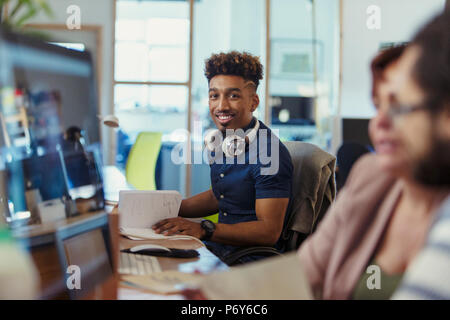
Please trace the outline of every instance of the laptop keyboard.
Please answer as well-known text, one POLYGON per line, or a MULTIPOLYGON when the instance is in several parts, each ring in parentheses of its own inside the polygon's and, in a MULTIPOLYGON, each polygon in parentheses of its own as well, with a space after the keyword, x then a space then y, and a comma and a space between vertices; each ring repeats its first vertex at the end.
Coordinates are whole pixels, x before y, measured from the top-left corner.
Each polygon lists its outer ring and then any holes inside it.
POLYGON ((120 274, 143 275, 148 275, 157 272, 161 272, 161 268, 159 263, 156 257, 152 256, 130 253, 120 252, 120 261, 119 272, 120 274))

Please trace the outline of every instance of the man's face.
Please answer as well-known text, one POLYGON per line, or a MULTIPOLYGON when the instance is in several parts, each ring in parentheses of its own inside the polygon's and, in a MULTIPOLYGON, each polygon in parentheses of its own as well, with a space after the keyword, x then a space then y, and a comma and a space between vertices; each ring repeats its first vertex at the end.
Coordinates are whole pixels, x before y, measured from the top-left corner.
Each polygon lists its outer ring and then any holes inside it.
MULTIPOLYGON (((403 115, 399 115, 395 122, 402 140, 404 141, 408 156, 412 165, 412 175, 419 182, 429 185, 445 185, 450 186, 450 117, 449 112, 444 111, 437 114, 432 114, 426 110, 418 110, 403 115)), ((416 46, 411 46, 405 52, 399 60, 397 70, 398 76, 392 98, 394 105, 411 107, 420 106, 427 107, 425 103, 426 99, 426 95, 423 90, 416 82, 413 73, 414 68, 417 61, 421 54, 420 48, 416 46)))
POLYGON ((229 75, 217 75, 210 80, 209 87, 209 107, 211 117, 219 130, 223 131, 227 129, 238 129, 246 126, 251 122, 253 112, 257 107, 259 103, 259 98, 255 91, 255 86, 251 81, 247 81, 243 78, 239 76, 229 75))

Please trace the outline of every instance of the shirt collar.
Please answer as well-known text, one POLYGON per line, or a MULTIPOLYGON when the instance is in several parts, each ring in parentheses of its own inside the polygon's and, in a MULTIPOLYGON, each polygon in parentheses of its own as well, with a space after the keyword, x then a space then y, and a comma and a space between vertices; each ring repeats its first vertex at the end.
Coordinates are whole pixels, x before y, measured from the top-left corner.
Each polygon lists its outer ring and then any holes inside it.
POLYGON ((252 119, 248 125, 241 129, 245 132, 249 129, 252 128, 254 128, 256 124, 257 119, 254 117, 252 117, 252 119))

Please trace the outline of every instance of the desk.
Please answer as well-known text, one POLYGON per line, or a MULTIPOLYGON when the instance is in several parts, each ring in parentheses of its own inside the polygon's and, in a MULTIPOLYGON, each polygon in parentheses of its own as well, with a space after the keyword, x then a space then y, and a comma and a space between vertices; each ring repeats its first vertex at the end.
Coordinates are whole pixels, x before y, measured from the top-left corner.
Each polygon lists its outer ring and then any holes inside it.
MULTIPOLYGON (((203 273, 207 273, 216 270, 225 270, 229 268, 213 254, 198 242, 193 240, 149 240, 137 241, 118 236, 119 217, 118 210, 109 207, 104 211, 82 214, 78 216, 49 223, 24 226, 13 230, 13 236, 29 248, 32 257, 39 272, 42 292, 40 298, 54 298, 67 299, 68 297, 61 286, 64 278, 55 245, 55 231, 59 228, 69 226, 88 225, 108 213, 109 222, 112 238, 112 245, 114 270, 117 270, 117 261, 119 250, 142 244, 151 243, 173 248, 184 249, 198 249, 200 257, 187 259, 158 257, 158 261, 163 271, 172 270, 177 270, 181 272, 191 273, 197 270, 203 273)), ((105 290, 97 292, 92 298, 103 299, 113 299, 118 296, 123 299, 171 299, 181 297, 176 295, 161 296, 160 294, 121 283, 117 286, 118 277, 116 276, 104 285, 105 290)), ((120 171, 115 167, 105 167, 104 172, 106 194, 118 196, 118 190, 130 189, 120 171)))
MULTIPOLYGON (((181 272, 192 273, 197 270, 203 273, 207 273, 216 270, 225 270, 228 268, 220 259, 199 243, 193 240, 133 240, 120 236, 118 245, 120 250, 130 248, 137 245, 146 244, 156 244, 171 248, 184 249, 197 249, 200 255, 196 258, 185 259, 177 258, 157 257, 159 263, 161 267, 162 271, 172 270, 176 270, 181 272)), ((122 172, 116 166, 103 166, 105 200, 118 201, 119 190, 131 190, 134 188, 128 184, 122 172)), ((121 282, 119 285, 119 290, 118 297, 125 299, 144 299, 161 298, 159 294, 129 286, 121 282)), ((114 209, 110 214, 118 216, 118 210, 114 209)), ((170 299, 170 295, 165 297, 170 299)))
MULTIPOLYGON (((219 270, 227 270, 228 268, 222 261, 205 247, 200 245, 197 241, 191 240, 146 240, 140 241, 130 240, 121 236, 119 240, 119 245, 120 249, 126 249, 137 245, 150 243, 172 248, 183 249, 197 249, 200 255, 199 257, 187 259, 177 258, 157 257, 158 261, 160 264, 162 271, 172 270, 176 270, 181 272, 192 273, 197 270, 203 273, 207 273, 219 270)), ((147 290, 135 288, 121 282, 119 285, 118 297, 125 300, 130 299, 169 299, 180 298, 180 295, 172 295, 162 296, 158 293, 147 290)))
MULTIPOLYGON (((26 226, 13 231, 14 237, 25 244, 29 249, 40 276, 41 288, 41 298, 48 299, 67 299, 68 297, 61 286, 64 278, 55 244, 55 231, 59 228, 67 226, 88 226, 107 213, 101 211, 95 213, 83 214, 79 216, 50 223, 26 226)), ((117 270, 117 263, 119 250, 129 248, 137 245, 149 243, 156 244, 172 248, 185 249, 197 249, 200 255, 196 258, 184 259, 179 258, 157 257, 158 261, 163 271, 176 270, 181 272, 192 273, 197 270, 203 273, 219 270, 225 270, 229 268, 213 254, 198 242, 193 240, 147 240, 137 241, 128 239, 122 236, 118 237, 118 219, 117 208, 108 214, 112 239, 114 270, 117 270)), ((105 283, 103 291, 96 291, 95 296, 89 297, 96 299, 114 299, 118 297, 122 299, 167 299, 182 298, 178 295, 171 295, 163 296, 158 293, 130 286, 122 282, 118 284, 119 276, 105 283)))
POLYGON ((106 217, 108 222, 111 233, 111 242, 113 273, 110 278, 106 279, 103 283, 96 285, 95 289, 86 296, 85 299, 115 299, 117 295, 117 275, 113 270, 117 270, 118 234, 118 215, 108 214, 104 211, 82 214, 76 217, 64 219, 58 221, 26 226, 12 230, 12 233, 15 239, 30 251, 33 260, 39 275, 41 289, 40 290, 39 298, 44 299, 67 299, 69 298, 65 281, 65 276, 62 269, 56 243, 56 231, 62 228, 76 228, 80 233, 84 230, 89 230, 100 222, 104 223, 106 217))

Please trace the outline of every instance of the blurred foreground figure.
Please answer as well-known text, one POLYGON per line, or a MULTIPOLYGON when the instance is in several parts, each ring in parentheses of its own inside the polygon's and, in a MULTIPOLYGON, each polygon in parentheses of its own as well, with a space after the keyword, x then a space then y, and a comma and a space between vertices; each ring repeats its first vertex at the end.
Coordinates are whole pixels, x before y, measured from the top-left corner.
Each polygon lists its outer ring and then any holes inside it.
MULTIPOLYGON (((435 188, 445 188, 450 189, 450 11, 433 19, 417 36, 400 61, 400 66, 408 76, 404 80, 403 87, 414 86, 427 107, 427 120, 421 130, 422 137, 418 142, 411 139, 410 146, 412 151, 411 156, 416 164, 414 171, 414 178, 423 184, 435 188)), ((411 265, 398 292, 394 295, 394 299, 450 299, 450 198, 449 196, 435 216, 427 241, 423 249, 411 265)), ((420 129, 416 127, 411 130, 420 129)))
POLYGON ((38 292, 38 276, 30 256, 19 247, 12 239, 9 232, 6 227, 0 224, 0 300, 11 299, 15 300, 20 299, 26 300, 31 299, 36 299, 38 292))
POLYGON ((431 226, 437 215, 437 210, 444 202, 450 191, 446 182, 450 177, 447 160, 443 159, 450 150, 441 146, 450 139, 449 33, 450 29, 448 16, 440 16, 415 37, 412 44, 400 52, 389 49, 373 60, 378 64, 386 57, 395 57, 383 68, 382 79, 375 88, 378 98, 373 100, 378 113, 370 122, 369 132, 376 154, 364 156, 355 164, 346 183, 316 232, 299 248, 299 257, 316 297, 326 299, 389 299, 400 286, 426 245, 431 226), (439 150, 439 156, 435 157, 435 150, 439 150))

